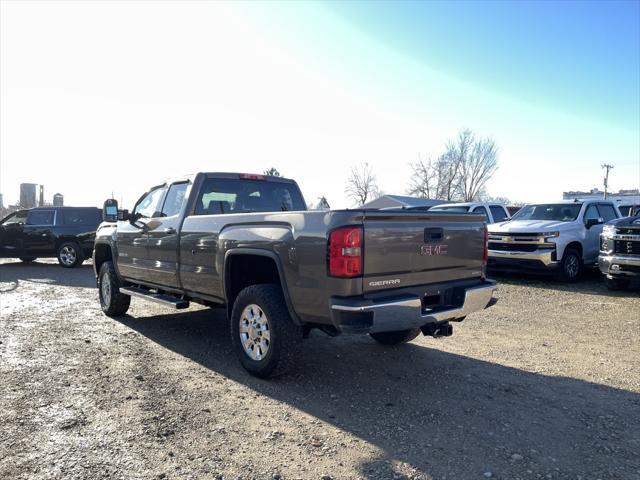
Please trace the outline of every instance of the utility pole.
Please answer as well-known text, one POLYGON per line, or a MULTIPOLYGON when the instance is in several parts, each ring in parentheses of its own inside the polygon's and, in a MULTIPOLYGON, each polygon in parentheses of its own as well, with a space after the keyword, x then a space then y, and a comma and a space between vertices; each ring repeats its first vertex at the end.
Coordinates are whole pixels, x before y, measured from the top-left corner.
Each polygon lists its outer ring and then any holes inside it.
POLYGON ((608 185, 608 183, 609 171, 614 168, 614 166, 609 164, 604 164, 600 166, 607 171, 606 172, 604 180, 604 199, 607 199, 608 185))

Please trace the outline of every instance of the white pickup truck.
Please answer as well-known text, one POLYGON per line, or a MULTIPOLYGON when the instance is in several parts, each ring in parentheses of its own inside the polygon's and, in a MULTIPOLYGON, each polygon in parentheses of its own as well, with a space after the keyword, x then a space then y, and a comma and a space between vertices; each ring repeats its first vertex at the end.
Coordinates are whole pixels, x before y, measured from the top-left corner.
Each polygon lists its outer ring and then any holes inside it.
POLYGON ((511 220, 491 225, 489 229, 488 258, 488 269, 493 270, 513 271, 520 272, 527 271, 550 272, 555 274, 562 280, 569 282, 578 280, 586 266, 596 266, 599 252, 599 239, 604 223, 622 217, 614 202, 603 200, 593 200, 585 201, 575 200, 550 203, 526 205, 513 216, 511 220))
POLYGON ((465 203, 460 203, 442 204, 429 208, 429 211, 434 212, 439 211, 453 213, 472 213, 481 214, 485 217, 487 224, 490 224, 510 219, 511 216, 508 210, 504 205, 496 203, 478 202, 467 202, 465 203))

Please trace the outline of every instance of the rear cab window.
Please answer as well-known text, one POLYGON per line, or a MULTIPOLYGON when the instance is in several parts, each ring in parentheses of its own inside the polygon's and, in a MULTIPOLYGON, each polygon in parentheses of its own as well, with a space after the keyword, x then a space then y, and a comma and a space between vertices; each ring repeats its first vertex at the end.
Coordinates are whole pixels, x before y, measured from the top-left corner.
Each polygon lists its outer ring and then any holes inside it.
POLYGON ((306 210, 305 204, 299 189, 295 183, 256 180, 208 178, 204 182, 196 200, 194 215, 203 215, 237 213, 298 211, 306 210))
POLYGON ((470 211, 468 206, 436 206, 430 208, 429 211, 433 211, 452 212, 466 213, 470 211))

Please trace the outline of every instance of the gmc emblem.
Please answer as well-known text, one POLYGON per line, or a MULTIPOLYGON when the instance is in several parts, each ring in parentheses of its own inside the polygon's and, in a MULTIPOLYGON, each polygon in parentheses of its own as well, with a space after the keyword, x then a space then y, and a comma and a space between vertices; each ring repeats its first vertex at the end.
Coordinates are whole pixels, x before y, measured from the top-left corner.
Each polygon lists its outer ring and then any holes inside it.
POLYGON ((426 244, 421 246, 420 254, 424 256, 432 256, 447 255, 447 245, 442 244, 430 245, 426 244))

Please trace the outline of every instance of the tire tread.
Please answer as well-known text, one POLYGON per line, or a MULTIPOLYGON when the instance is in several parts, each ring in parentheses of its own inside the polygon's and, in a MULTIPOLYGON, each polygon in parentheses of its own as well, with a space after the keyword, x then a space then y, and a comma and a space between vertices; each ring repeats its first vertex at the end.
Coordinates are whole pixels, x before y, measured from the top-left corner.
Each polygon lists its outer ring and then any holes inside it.
POLYGON ((231 330, 232 342, 238 353, 241 362, 245 369, 255 376, 262 378, 270 378, 282 375, 292 370, 297 364, 301 349, 302 335, 302 328, 293 322, 286 305, 280 286, 273 284, 257 284, 244 288, 238 295, 234 303, 231 316, 231 330), (239 319, 243 309, 248 303, 257 303, 267 314, 272 332, 276 341, 269 346, 275 350, 269 352, 268 363, 260 367, 245 354, 239 339, 239 319))
POLYGON ((124 315, 128 310, 130 305, 131 297, 119 292, 120 283, 117 276, 113 262, 109 261, 105 261, 101 266, 98 279, 98 293, 100 297, 100 302, 102 310, 107 316, 114 317, 118 317, 124 315), (111 305, 104 305, 101 296, 101 287, 105 270, 108 274, 108 278, 111 283, 111 305))

